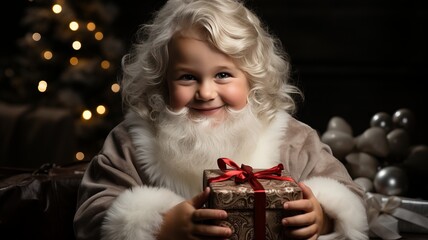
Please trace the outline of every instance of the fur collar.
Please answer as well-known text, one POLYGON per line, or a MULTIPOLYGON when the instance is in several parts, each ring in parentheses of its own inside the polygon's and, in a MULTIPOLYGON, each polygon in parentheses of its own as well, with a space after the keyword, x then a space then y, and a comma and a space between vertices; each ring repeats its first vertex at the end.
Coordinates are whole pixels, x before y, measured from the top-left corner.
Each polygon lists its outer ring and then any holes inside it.
MULTIPOLYGON (((174 170, 177 164, 170 159, 161 159, 157 151, 162 144, 156 140, 154 127, 149 120, 143 119, 135 113, 129 112, 126 116, 125 121, 130 133, 132 141, 136 149, 136 168, 143 174, 149 177, 151 185, 165 187, 186 198, 190 198, 202 190, 202 177, 203 169, 194 168, 189 170, 187 174, 178 174, 174 170)), ((280 153, 279 149, 284 138, 285 131, 288 125, 290 115, 285 112, 279 112, 268 127, 261 132, 256 148, 247 150, 253 152, 247 162, 238 162, 239 165, 243 163, 251 166, 254 168, 269 168, 280 163, 280 153)), ((216 163, 216 159, 214 159, 211 166, 205 166, 205 169, 217 169, 216 163)))

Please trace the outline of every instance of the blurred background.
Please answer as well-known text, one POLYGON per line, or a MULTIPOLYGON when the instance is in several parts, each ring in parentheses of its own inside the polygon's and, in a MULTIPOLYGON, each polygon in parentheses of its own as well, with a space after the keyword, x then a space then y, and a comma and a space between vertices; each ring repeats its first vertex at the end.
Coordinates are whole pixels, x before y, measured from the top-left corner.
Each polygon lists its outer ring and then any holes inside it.
MULTIPOLYGON (((86 0, 14 0, 0 10, 1 41, 0 54, 0 166, 35 168, 46 162, 63 163, 90 159, 99 151, 108 132, 123 119, 119 82, 121 57, 128 51, 138 26, 149 19, 154 10, 158 9, 165 1, 155 0, 133 1, 86 0)), ((346 120, 353 129, 353 136, 357 136, 370 127, 370 120, 376 113, 383 112, 391 116, 399 109, 409 109, 416 117, 410 134, 412 145, 428 144, 427 88, 428 38, 426 32, 428 28, 428 10, 424 1, 354 0, 246 0, 248 6, 260 16, 271 32, 279 38, 291 59, 293 80, 304 92, 305 100, 300 102, 296 117, 323 133, 332 117, 339 116, 346 120)))

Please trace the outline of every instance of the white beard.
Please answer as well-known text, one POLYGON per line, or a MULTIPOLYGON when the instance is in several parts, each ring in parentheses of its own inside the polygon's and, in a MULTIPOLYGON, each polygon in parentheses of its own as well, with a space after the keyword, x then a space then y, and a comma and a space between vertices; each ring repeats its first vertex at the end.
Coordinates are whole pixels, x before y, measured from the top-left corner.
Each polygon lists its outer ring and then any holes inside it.
POLYGON ((261 121, 251 112, 251 108, 249 106, 239 111, 228 111, 226 118, 220 123, 210 118, 190 119, 186 110, 176 113, 169 111, 162 112, 155 124, 149 120, 143 120, 132 112, 127 116, 127 120, 131 136, 136 149, 137 166, 148 178, 150 185, 168 188, 187 199, 202 191, 202 175, 204 169, 218 169, 217 159, 223 157, 230 158, 238 164, 247 164, 255 168, 266 168, 271 167, 279 163, 279 149, 288 120, 289 115, 284 112, 277 115, 274 120, 268 124, 261 121))
POLYGON ((162 119, 157 123, 156 148, 157 156, 160 163, 164 167, 171 170, 169 173, 180 177, 182 181, 187 182, 201 190, 202 174, 204 169, 217 169, 217 158, 225 157, 230 158, 239 164, 248 162, 254 150, 263 127, 263 125, 252 112, 250 107, 246 107, 239 111, 228 110, 225 118, 220 124, 211 118, 190 119, 188 109, 184 109, 178 113, 167 110, 162 113, 158 119, 162 119), (193 183, 197 179, 197 184, 193 183))

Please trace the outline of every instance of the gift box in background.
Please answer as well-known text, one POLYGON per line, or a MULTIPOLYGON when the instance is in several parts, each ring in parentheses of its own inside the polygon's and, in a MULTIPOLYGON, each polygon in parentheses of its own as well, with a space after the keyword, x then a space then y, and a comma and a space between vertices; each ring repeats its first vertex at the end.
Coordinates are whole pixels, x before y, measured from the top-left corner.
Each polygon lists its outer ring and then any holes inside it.
POLYGON ((397 239, 401 238, 401 233, 428 233, 428 201, 419 199, 414 199, 405 197, 391 196, 387 196, 375 193, 366 193, 366 197, 368 217, 371 233, 383 239, 397 239))
MULTIPOLYGON (((204 171, 204 185, 211 188, 210 198, 207 207, 226 210, 228 213, 228 219, 215 223, 217 224, 230 227, 233 232, 233 236, 229 239, 236 240, 242 240, 255 239, 255 225, 264 223, 254 218, 255 207, 255 192, 252 186, 247 182, 240 184, 235 183, 234 179, 230 179, 223 181, 207 183, 212 179, 221 176, 224 172, 218 169, 214 170, 209 169, 204 171)), ((258 179, 265 190, 266 203, 264 209, 266 218, 265 223, 265 240, 282 239, 281 226, 281 219, 294 213, 284 211, 283 206, 285 202, 302 198, 302 191, 294 181, 288 181, 269 179, 258 179)), ((286 172, 282 171, 282 176, 287 176, 286 172)), ((260 170, 254 170, 255 173, 260 170)))
MULTIPOLYGON (((428 201, 424 200, 408 198, 401 198, 401 208, 406 209, 410 211, 421 215, 427 218, 428 220, 428 201)), ((428 226, 427 224, 425 228, 406 221, 400 220, 398 223, 398 227, 400 232, 421 233, 428 233, 428 226)), ((383 196, 382 201, 386 201, 388 197, 384 197, 383 196)))

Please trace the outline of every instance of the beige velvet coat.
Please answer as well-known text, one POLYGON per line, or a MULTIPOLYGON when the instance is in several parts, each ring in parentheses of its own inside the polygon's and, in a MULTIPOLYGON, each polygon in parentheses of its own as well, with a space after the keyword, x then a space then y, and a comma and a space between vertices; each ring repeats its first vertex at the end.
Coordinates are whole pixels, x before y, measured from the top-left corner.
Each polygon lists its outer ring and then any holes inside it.
MULTIPOLYGON (((83 178, 79 192, 77 210, 74 221, 75 232, 78 239, 156 239, 155 235, 162 221, 162 214, 177 204, 201 191, 202 173, 198 168, 195 176, 189 180, 187 176, 172 174, 173 170, 162 167, 157 156, 154 139, 155 133, 150 123, 131 113, 127 115, 126 120, 113 129, 106 139, 102 150, 91 162, 83 178)), ((367 234, 368 228, 362 191, 351 179, 342 163, 332 156, 330 148, 321 142, 316 131, 305 124, 295 119, 286 113, 278 113, 271 126, 260 137, 260 141, 254 152, 254 157, 246 163, 255 168, 272 167, 281 162, 296 181, 302 181, 311 188, 326 213, 333 219, 335 224, 333 233, 320 237, 320 239, 368 239, 367 234)), ((210 169, 215 165, 205 167, 210 169)))

